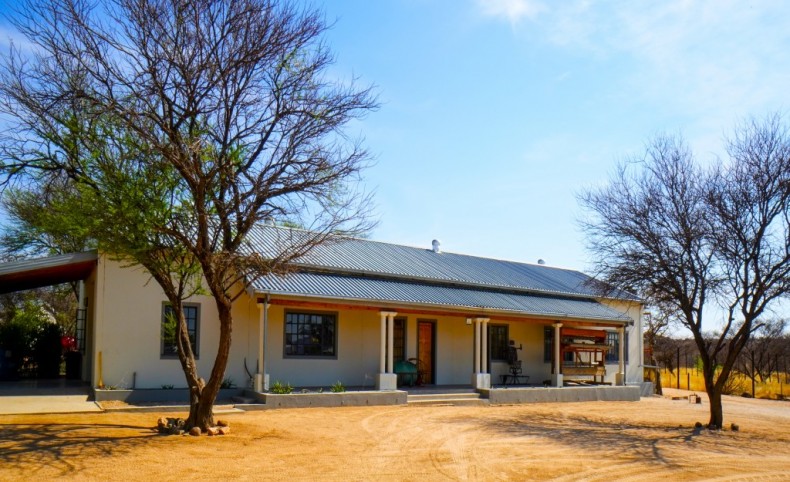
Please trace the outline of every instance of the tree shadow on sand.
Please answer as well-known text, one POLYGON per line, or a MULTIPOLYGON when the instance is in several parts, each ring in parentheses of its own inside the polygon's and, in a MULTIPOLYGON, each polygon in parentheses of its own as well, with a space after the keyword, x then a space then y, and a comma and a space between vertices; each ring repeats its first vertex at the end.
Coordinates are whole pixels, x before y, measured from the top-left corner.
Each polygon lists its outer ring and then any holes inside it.
POLYGON ((0 424, 0 466, 15 467, 24 470, 26 474, 34 475, 44 469, 54 469, 62 475, 72 474, 78 472, 93 459, 123 453, 149 442, 151 438, 158 436, 152 427, 117 424, 77 423, 47 424, 0 424))
POLYGON ((666 467, 674 467, 673 462, 662 452, 661 445, 669 443, 694 444, 696 438, 708 429, 635 424, 622 421, 593 419, 582 416, 573 416, 565 414, 537 414, 531 413, 520 416, 469 418, 471 417, 451 417, 446 422, 464 424, 473 423, 479 425, 478 430, 515 437, 530 437, 548 439, 584 453, 594 451, 627 453, 666 467))

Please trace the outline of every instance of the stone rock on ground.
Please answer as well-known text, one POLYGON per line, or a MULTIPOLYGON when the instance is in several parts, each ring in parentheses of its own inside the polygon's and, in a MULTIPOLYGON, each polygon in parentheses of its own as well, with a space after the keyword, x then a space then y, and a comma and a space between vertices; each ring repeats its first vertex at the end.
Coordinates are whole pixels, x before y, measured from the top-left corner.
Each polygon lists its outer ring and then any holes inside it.
POLYGON ((192 427, 189 431, 189 435, 194 436, 199 436, 201 435, 201 431, 199 427, 192 427))

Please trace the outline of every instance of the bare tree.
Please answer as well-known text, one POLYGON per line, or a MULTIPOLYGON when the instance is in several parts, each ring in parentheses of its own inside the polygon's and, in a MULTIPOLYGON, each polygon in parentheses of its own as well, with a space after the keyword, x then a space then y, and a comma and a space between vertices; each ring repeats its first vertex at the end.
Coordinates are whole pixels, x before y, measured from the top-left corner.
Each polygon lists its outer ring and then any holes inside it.
POLYGON ((756 383, 758 378, 763 382, 770 378, 771 374, 775 371, 779 353, 778 346, 785 328, 785 321, 780 319, 764 321, 750 338, 742 350, 736 362, 736 369, 747 376, 751 382, 751 391, 752 397, 756 396, 756 383))
POLYGON ((790 163, 790 138, 779 117, 771 116, 762 121, 752 120, 742 125, 727 146, 731 161, 706 172, 697 166, 689 149, 679 137, 658 136, 648 147, 645 157, 621 168, 608 186, 585 193, 579 199, 597 217, 582 224, 589 237, 589 248, 596 256, 600 273, 612 285, 638 290, 651 302, 671 309, 681 324, 690 331, 701 356, 706 387, 710 400, 710 427, 721 427, 723 422, 721 394, 739 354, 754 331, 760 326, 759 317, 777 300, 790 292, 790 163), (725 306, 727 319, 713 330, 704 319, 705 307, 716 301, 725 306), (715 336, 706 336, 706 331, 715 331, 715 336), (641 168, 634 174, 627 168, 641 168))
POLYGON ((333 59, 320 38, 327 27, 319 13, 285 0, 110 0, 93 3, 81 0, 27 1, 15 24, 35 47, 34 53, 16 51, 6 58, 0 76, 0 110, 16 123, 1 143, 6 179, 35 183, 54 173, 71 178, 84 207, 99 218, 92 226, 101 248, 144 265, 172 303, 177 323, 179 357, 191 392, 189 426, 210 427, 213 404, 223 378, 231 342, 232 322, 231 305, 255 275, 286 269, 289 261, 328 239, 331 233, 361 233, 370 227, 367 196, 356 188, 359 174, 369 158, 359 141, 348 136, 345 125, 377 106, 370 90, 333 80, 326 71, 333 59), (202 285, 215 298, 220 324, 218 349, 208 382, 198 375, 180 303, 202 285), (251 252, 246 237, 256 224, 268 218, 311 228, 279 241, 266 253, 251 252))

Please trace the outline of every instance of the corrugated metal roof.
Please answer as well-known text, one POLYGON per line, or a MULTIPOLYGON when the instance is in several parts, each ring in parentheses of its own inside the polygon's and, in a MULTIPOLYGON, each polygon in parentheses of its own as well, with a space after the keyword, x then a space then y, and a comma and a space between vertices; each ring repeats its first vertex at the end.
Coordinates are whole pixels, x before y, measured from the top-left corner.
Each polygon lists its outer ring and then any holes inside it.
POLYGON ((91 252, 73 253, 41 258, 27 259, 0 264, 0 293, 6 293, 53 285, 83 279, 89 275, 98 258, 97 252, 91 252))
POLYGON ((317 273, 296 272, 284 275, 268 275, 257 280, 252 284, 256 292, 321 298, 376 302, 402 303, 408 305, 430 306, 502 311, 520 315, 605 321, 628 322, 630 318, 593 300, 476 289, 420 283, 411 283, 403 281, 317 273))
MULTIPOLYGON (((364 275, 378 275, 416 281, 453 283, 493 288, 525 290, 540 293, 588 297, 600 297, 592 278, 579 271, 444 252, 437 253, 431 250, 353 238, 338 238, 333 242, 317 246, 295 264, 303 267, 324 269, 328 271, 364 275)), ((260 225, 251 231, 249 238, 251 249, 264 255, 274 256, 277 251, 294 242, 298 243, 306 237, 310 236, 310 232, 260 225)), ((612 297, 636 300, 634 295, 622 292, 612 297)))

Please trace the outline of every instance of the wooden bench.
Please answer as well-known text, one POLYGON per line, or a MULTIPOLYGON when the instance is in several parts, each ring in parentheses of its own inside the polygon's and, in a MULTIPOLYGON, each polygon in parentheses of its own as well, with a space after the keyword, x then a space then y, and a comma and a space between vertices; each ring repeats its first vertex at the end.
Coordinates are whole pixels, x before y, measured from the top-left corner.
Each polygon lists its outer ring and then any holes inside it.
POLYGON ((562 369, 563 376, 589 376, 593 377, 593 381, 597 383, 597 377, 600 377, 600 382, 603 382, 606 374, 606 370, 604 366, 564 366, 562 369))

